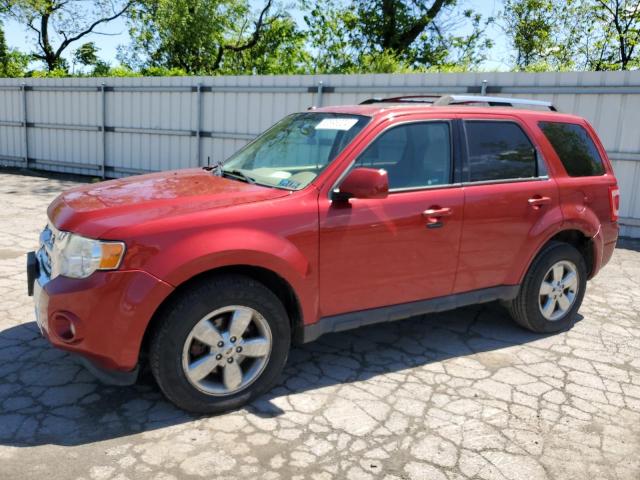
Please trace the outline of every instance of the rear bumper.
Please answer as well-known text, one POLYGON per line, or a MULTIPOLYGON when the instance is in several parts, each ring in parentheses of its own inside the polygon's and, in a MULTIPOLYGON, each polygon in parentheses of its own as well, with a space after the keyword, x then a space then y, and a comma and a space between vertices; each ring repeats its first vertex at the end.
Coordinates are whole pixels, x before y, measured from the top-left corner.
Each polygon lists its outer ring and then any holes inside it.
MULTIPOLYGON (((135 380, 140 349, 143 337, 149 322, 159 305, 173 291, 173 287, 143 271, 114 271, 110 272, 96 272, 86 279, 76 279, 57 277, 49 281, 42 281, 42 276, 37 276, 33 284, 34 300, 38 324, 44 336, 56 347, 80 355, 89 369, 101 379, 109 383, 126 384, 135 380)), ((28 276, 34 275, 32 270, 28 276)))

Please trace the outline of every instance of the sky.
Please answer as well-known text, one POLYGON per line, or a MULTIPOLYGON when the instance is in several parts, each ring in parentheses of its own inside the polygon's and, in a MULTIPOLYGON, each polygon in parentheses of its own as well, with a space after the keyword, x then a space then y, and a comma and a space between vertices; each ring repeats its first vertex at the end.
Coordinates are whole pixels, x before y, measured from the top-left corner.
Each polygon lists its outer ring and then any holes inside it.
MULTIPOLYGON (((109 35, 102 35, 92 34, 73 44, 67 52, 66 57, 69 58, 72 50, 89 41, 93 41, 100 50, 99 57, 113 65, 117 64, 116 56, 118 46, 127 44, 129 40, 125 19, 119 18, 100 27, 99 31, 109 35)), ((489 29, 488 34, 494 41, 495 45, 490 54, 488 59, 482 67, 487 70, 504 70, 508 69, 507 63, 509 54, 505 36, 498 25, 494 25, 489 29)), ((15 21, 5 20, 4 25, 5 34, 9 47, 16 48, 24 52, 32 51, 33 39, 28 29, 15 21)), ((482 14, 484 18, 498 15, 502 5, 501 0, 459 0, 459 4, 464 7, 470 7, 482 14)), ((263 2, 259 0, 251 0, 258 9, 263 2)), ((298 16, 294 11, 294 19, 298 16)))

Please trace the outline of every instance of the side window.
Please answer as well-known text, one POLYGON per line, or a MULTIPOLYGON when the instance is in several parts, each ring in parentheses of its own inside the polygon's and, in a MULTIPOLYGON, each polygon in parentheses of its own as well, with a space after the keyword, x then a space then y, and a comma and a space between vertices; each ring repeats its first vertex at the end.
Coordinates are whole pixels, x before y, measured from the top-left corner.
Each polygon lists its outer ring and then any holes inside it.
POLYGON ((356 161, 355 167, 382 168, 388 172, 390 189, 413 188, 449 184, 451 172, 451 136, 449 122, 432 122, 414 123, 402 125, 389 129, 378 137, 361 155, 356 161))
POLYGON ((536 150, 521 128, 516 123, 499 121, 465 121, 465 128, 467 141, 469 181, 480 181, 529 178, 536 176, 536 150))
POLYGON ((604 169, 601 157, 592 139, 586 130, 581 126, 577 124, 554 122, 540 122, 539 125, 544 134, 555 150, 568 174, 573 177, 586 176, 598 176, 604 174, 604 169))

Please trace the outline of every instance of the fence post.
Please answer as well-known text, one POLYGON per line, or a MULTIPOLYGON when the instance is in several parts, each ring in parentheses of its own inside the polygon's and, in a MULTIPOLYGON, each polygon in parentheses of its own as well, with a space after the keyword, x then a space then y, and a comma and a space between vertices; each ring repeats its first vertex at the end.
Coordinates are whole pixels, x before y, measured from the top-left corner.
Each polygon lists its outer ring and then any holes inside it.
POLYGON ((484 96, 486 96, 488 81, 486 79, 482 81, 481 91, 481 95, 484 96))
POLYGON ((323 81, 319 81, 318 84, 317 89, 316 106, 318 107, 322 107, 323 93, 323 81))
POLYGON ((28 136, 28 123, 27 110, 26 83, 22 83, 21 87, 22 93, 22 105, 23 109, 22 113, 23 127, 23 138, 24 160, 25 168, 29 168, 29 159, 28 136))
POLYGON ((103 82, 100 87, 101 97, 101 178, 105 180, 106 153, 106 96, 105 83, 103 82))
POLYGON ((202 119, 202 84, 198 82, 197 86, 196 113, 197 116, 196 121, 196 166, 201 166, 201 141, 202 119))

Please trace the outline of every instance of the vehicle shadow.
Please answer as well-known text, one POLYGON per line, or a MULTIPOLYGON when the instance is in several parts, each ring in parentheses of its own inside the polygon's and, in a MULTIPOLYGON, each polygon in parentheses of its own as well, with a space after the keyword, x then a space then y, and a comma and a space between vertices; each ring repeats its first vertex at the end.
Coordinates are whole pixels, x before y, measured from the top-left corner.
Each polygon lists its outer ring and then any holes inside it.
MULTIPOLYGON (((46 444, 65 445, 78 445, 125 436, 192 421, 200 417, 183 412, 165 401, 148 374, 142 377, 140 384, 130 387, 105 386, 97 381, 70 356, 51 347, 40 335, 34 321, 12 327, 0 332, 0 445, 31 446, 46 444)), ((362 382, 371 378, 422 366, 452 358, 524 344, 544 337, 524 330, 514 325, 504 310, 494 303, 362 328, 354 331, 327 335, 313 343, 293 348, 279 385, 252 403, 244 411, 263 417, 286 415, 276 404, 281 397, 352 382, 362 382)))

